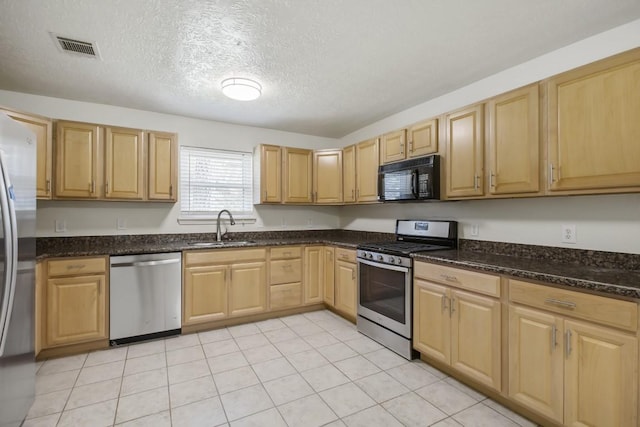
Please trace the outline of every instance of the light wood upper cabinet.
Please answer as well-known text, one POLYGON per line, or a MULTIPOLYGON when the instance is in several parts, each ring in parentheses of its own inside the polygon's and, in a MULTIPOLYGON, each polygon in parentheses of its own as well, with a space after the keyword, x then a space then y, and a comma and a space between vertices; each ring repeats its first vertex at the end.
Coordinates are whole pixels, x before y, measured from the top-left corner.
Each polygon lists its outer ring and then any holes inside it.
POLYGON ((148 188, 147 197, 149 200, 177 202, 177 194, 178 146, 177 135, 172 133, 154 132, 148 132, 148 139, 147 165, 148 175, 148 188))
POLYGON ((282 163, 282 147, 271 145, 261 145, 254 150, 254 172, 255 192, 254 199, 256 203, 280 203, 283 201, 282 194, 282 176, 283 172, 282 163))
POLYGON ((335 251, 333 247, 328 246, 323 248, 323 276, 324 280, 323 289, 323 301, 330 306, 335 306, 335 264, 334 257, 335 251))
POLYGON ((234 263, 230 265, 229 300, 229 312, 230 316, 240 316, 258 313, 266 311, 267 307, 266 298, 267 289, 266 272, 266 261, 243 263, 234 263))
POLYGON ((488 148, 487 171, 490 194, 510 194, 538 192, 540 188, 539 183, 540 155, 539 120, 539 96, 538 83, 493 98, 487 102, 488 148))
POLYGON ((324 247, 320 246, 312 246, 304 248, 304 279, 303 283, 304 287, 304 303, 307 304, 323 302, 324 296, 324 291, 323 287, 324 283, 324 275, 325 271, 324 266, 324 247))
POLYGON ((102 182, 99 169, 101 143, 101 128, 97 125, 67 122, 58 122, 55 149, 56 164, 55 173, 55 188, 54 197, 59 198, 85 198, 94 199, 100 196, 99 188, 102 182))
POLYGON ((378 170, 380 162, 379 159, 379 139, 375 138, 370 140, 364 141, 356 145, 356 202, 373 202, 378 200, 378 170))
POLYGON ((381 152, 380 156, 381 158, 380 162, 383 164, 403 160, 407 157, 406 146, 406 129, 396 131, 387 133, 381 137, 381 146, 380 150, 381 152))
POLYGON ((559 75, 548 80, 548 123, 549 127, 548 146, 548 183, 550 191, 579 190, 623 190, 630 187, 640 187, 640 106, 640 48, 559 75))
POLYGON ((356 203, 356 165, 355 144, 347 147, 343 148, 342 152, 343 168, 343 199, 344 203, 356 203))
POLYGON ((438 119, 431 119, 429 120, 415 124, 407 129, 407 157, 411 158, 436 153, 438 152, 438 119))
POLYGON ((447 115, 445 119, 446 136, 446 192, 447 198, 454 198, 472 196, 479 196, 484 195, 482 179, 483 174, 484 144, 483 105, 479 104, 447 115))
POLYGON ((98 258, 70 258, 48 261, 44 306, 46 310, 45 319, 45 339, 43 344, 45 348, 108 339, 108 282, 106 272, 106 257, 98 258))
POLYGON ((220 320, 226 318, 229 313, 228 306, 227 267, 224 265, 207 265, 205 266, 190 266, 184 268, 183 282, 183 324, 188 325, 211 321, 220 320))
POLYGON ((143 161, 145 133, 141 130, 107 127, 105 131, 105 169, 104 192, 105 198, 126 199, 133 199, 142 200, 144 196, 144 174, 145 170, 143 161))
POLYGON ((312 182, 312 174, 313 154, 313 150, 285 147, 283 149, 283 168, 284 196, 283 201, 286 203, 311 203, 313 187, 312 182))
POLYGON ((337 204, 342 203, 343 180, 342 175, 343 168, 342 161, 342 150, 318 150, 313 152, 313 201, 317 204, 337 204))
POLYGON ((24 125, 35 134, 37 146, 36 156, 37 160, 36 185, 36 197, 39 199, 50 199, 52 195, 52 121, 48 119, 15 112, 8 110, 0 110, 7 114, 8 116, 24 125))

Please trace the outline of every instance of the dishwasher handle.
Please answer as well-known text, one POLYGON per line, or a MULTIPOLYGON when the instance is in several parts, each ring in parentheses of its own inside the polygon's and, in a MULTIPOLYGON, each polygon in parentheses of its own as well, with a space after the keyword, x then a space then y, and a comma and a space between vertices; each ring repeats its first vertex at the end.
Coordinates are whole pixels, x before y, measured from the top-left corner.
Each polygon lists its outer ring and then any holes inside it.
POLYGON ((178 263, 181 261, 178 257, 177 259, 172 259, 156 260, 146 261, 130 262, 110 264, 112 268, 125 267, 131 267, 152 266, 178 263))

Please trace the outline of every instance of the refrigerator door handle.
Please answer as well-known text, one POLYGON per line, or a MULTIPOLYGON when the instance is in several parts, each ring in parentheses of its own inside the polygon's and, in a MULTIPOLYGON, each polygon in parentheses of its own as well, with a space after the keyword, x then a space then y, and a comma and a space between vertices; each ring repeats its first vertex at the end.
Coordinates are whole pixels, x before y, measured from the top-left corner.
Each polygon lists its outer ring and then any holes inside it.
POLYGON ((17 235, 16 218, 14 202, 15 197, 8 173, 5 166, 4 157, 2 151, 0 151, 0 209, 2 209, 2 226, 4 234, 5 248, 5 274, 3 280, 4 291, 0 307, 0 356, 3 356, 8 333, 10 320, 12 314, 17 275, 18 254, 17 249, 17 235))

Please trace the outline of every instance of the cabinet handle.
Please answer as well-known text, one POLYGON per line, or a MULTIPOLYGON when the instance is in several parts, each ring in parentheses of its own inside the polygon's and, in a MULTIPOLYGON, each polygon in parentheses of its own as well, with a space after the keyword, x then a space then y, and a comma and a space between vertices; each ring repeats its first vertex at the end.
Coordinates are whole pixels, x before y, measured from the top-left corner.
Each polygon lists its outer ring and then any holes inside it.
POLYGON ((445 280, 448 281, 455 281, 457 282, 458 280, 456 276, 452 276, 444 274, 439 275, 445 280))
POLYGON ((360 198, 359 197, 359 189, 356 189, 356 199, 360 198))
POLYGON ((72 265, 68 265, 67 268, 68 270, 77 269, 81 269, 85 268, 86 265, 82 264, 70 264, 72 265))
POLYGON ((450 315, 454 315, 453 314, 455 311, 455 298, 451 298, 450 301, 450 315))
POLYGON ((312 201, 317 202, 318 198, 317 197, 317 192, 318 191, 314 192, 314 200, 312 201))
POLYGON ((490 187, 493 188, 495 187, 494 178, 495 178, 495 174, 493 174, 490 170, 490 187))
POLYGON ((412 153, 413 151, 413 141, 409 141, 409 152, 412 153))
POLYGON ((555 324, 553 326, 552 324, 551 339, 551 350, 553 351, 557 346, 557 328, 555 324))
POLYGON ((479 187, 479 177, 478 175, 474 175, 474 190, 477 190, 479 187))
POLYGON ((287 252, 283 252, 283 256, 291 256, 291 253, 293 252, 289 251, 285 251, 287 252))
POLYGON ((173 187, 174 186, 170 185, 169 190, 169 196, 172 197, 173 197, 173 187))
POLYGON ((355 280, 355 270, 352 270, 352 280, 355 280))
POLYGON ((447 299, 448 298, 444 295, 442 295, 441 300, 442 311, 444 311, 448 309, 446 301, 447 299))
POLYGON ((351 199, 354 200, 355 198, 354 191, 356 190, 352 189, 351 194, 351 199))
POLYGON ((51 183, 50 179, 47 179, 46 182, 46 190, 47 194, 49 194, 51 190, 51 183))
POLYGON ((108 180, 105 184, 105 194, 108 194, 109 192, 109 185, 108 180))
POLYGON ((95 182, 93 179, 90 184, 90 193, 95 193, 95 182))
POLYGON ((401 141, 400 146, 400 154, 404 154, 404 145, 401 141))
POLYGON ((266 201, 268 197, 268 193, 266 189, 264 192, 264 198, 266 201))
POLYGON ((568 329, 565 333, 565 344, 566 356, 568 357, 571 353, 572 349, 571 345, 571 341, 572 335, 571 330, 568 329))
POLYGON ((564 308, 571 309, 575 309, 577 305, 574 303, 569 301, 565 301, 552 298, 547 298, 549 299, 545 299, 545 303, 555 305, 564 308))
POLYGON ((550 174, 549 178, 550 180, 550 184, 552 184, 555 182, 554 175, 554 166, 551 162, 549 165, 549 170, 550 170, 549 174, 550 174))

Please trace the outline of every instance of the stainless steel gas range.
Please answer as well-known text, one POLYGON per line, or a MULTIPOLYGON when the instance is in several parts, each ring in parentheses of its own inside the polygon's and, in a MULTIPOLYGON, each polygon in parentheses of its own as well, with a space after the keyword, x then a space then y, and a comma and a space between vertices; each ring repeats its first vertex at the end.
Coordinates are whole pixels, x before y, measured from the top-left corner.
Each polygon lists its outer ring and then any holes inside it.
POLYGON ((357 246, 358 278, 358 291, 357 326, 359 331, 382 344, 407 359, 414 359, 415 353, 412 349, 412 295, 413 261, 410 255, 417 252, 451 249, 457 248, 457 222, 436 220, 396 220, 396 241, 367 243, 357 246))

